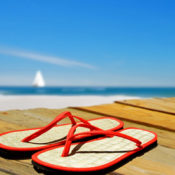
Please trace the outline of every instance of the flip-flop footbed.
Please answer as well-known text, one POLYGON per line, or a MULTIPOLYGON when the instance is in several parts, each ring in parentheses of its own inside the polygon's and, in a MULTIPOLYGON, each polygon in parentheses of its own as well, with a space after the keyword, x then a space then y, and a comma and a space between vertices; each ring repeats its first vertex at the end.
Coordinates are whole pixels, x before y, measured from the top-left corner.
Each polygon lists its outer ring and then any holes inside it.
MULTIPOLYGON (((37 128, 21 130, 13 131, 8 132, 0 134, 0 148, 3 149, 13 151, 33 151, 48 148, 50 144, 56 143, 60 144, 64 143, 62 141, 66 138, 67 134, 70 129, 72 125, 73 124, 64 124, 62 125, 58 125, 52 128, 38 137, 29 142, 22 142, 23 139, 28 136, 32 134, 42 128, 37 128)), ((123 122, 117 119, 110 117, 104 117, 95 119, 91 120, 88 120, 90 124, 105 130, 117 130, 122 128, 123 126, 123 122)), ((84 132, 89 130, 86 128, 77 128, 76 133, 84 132)))
POLYGON ((148 131, 142 129, 134 128, 127 128, 120 131, 117 131, 132 137, 142 142, 142 149, 138 150, 135 143, 127 139, 116 136, 112 137, 106 137, 100 138, 85 142, 75 143, 71 145, 70 152, 69 156, 63 157, 61 156, 64 148, 64 146, 60 146, 51 148, 35 153, 32 157, 34 164, 53 169, 54 170, 81 172, 94 171, 102 170, 111 166, 118 163, 124 159, 140 151, 149 146, 157 141, 157 136, 154 132, 148 131))

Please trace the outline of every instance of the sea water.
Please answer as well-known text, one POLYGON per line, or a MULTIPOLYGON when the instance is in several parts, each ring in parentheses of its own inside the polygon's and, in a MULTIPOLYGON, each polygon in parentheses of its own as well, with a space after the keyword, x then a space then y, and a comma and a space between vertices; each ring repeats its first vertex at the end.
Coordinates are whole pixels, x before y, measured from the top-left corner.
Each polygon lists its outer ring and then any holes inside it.
POLYGON ((77 87, 65 87, 45 87, 41 88, 27 87, 15 87, 1 86, 0 89, 0 95, 76 95, 93 95, 108 96, 115 95, 132 96, 136 96, 145 98, 154 97, 175 97, 175 87, 77 87))

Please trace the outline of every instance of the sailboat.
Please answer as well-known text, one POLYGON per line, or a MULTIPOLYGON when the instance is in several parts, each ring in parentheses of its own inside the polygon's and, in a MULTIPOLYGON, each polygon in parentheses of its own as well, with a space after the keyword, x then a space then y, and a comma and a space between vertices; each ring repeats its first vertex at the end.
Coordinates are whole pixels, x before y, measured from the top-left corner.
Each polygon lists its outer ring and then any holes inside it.
POLYGON ((41 72, 39 71, 37 71, 33 82, 33 86, 36 87, 44 87, 45 86, 45 82, 41 72))

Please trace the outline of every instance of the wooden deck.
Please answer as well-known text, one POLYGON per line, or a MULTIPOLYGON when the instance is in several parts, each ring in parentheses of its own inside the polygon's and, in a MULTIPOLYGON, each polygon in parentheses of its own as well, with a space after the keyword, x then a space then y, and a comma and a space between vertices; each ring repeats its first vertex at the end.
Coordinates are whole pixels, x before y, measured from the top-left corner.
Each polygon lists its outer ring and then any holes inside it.
MULTIPOLYGON (((86 107, 76 107, 72 108, 55 110, 51 109, 43 109, 21 110, 17 110, 0 112, 0 133, 2 132, 19 129, 23 129, 27 128, 44 126, 50 121, 58 114, 63 111, 67 110, 71 111, 74 115, 80 116, 86 119, 90 119, 95 118, 102 116, 112 116, 121 119, 124 123, 124 127, 136 127, 151 130, 158 134, 158 146, 142 155, 130 161, 126 164, 110 173, 108 174, 112 175, 175 175, 175 98, 167 98, 163 99, 158 99, 136 100, 128 100, 117 102, 110 104, 86 107)), ((0 158, 0 175, 35 175, 39 174, 34 170, 30 159, 9 160, 9 159, 0 158)), ((70 121, 65 120, 61 123, 66 123, 70 121)))
POLYGON ((153 98, 155 99, 150 99, 134 100, 130 100, 118 101, 114 101, 119 104, 123 104, 131 106, 138 107, 145 109, 152 110, 152 111, 156 111, 164 113, 171 114, 175 115, 175 98, 153 98))

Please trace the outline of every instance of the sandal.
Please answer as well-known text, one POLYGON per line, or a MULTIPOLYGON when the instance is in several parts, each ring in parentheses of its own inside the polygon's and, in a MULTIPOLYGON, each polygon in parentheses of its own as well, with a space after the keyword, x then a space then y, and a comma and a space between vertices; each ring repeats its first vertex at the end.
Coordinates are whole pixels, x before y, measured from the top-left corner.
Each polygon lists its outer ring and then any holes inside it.
MULTIPOLYGON (((65 139, 71 127, 72 127, 78 123, 74 120, 77 119, 82 123, 90 125, 94 125, 94 127, 103 129, 104 130, 117 130, 122 128, 123 126, 123 122, 115 118, 109 117, 104 117, 91 120, 84 120, 84 119, 77 116, 73 116, 70 112, 64 112, 59 115, 50 123, 44 127, 38 128, 19 130, 7 132, 0 134, 0 150, 17 152, 16 151, 24 152, 29 151, 35 151, 43 149, 45 149, 52 146, 64 144, 65 143, 65 139), (71 124, 65 124, 57 125, 57 123, 68 116, 71 121, 71 124)), ((76 133, 84 132, 82 131, 87 131, 87 129, 83 128, 79 128, 76 133)), ((78 139, 81 139, 85 137, 85 136, 80 135, 78 139)))
POLYGON ((60 146, 56 146, 45 150, 40 151, 32 155, 32 162, 35 168, 39 170, 57 172, 63 171, 67 173, 72 172, 90 172, 103 170, 112 166, 118 164, 123 160, 133 155, 135 155, 139 152, 153 144, 157 142, 157 137, 156 133, 149 131, 137 128, 128 128, 120 130, 116 132, 112 131, 105 131, 100 129, 94 128, 89 125, 84 123, 79 123, 81 124, 74 125, 70 130, 67 137, 65 145, 60 146), (77 140, 77 137, 88 136, 86 135, 93 136, 100 135, 104 135, 104 137, 96 138, 92 140, 88 141, 72 143, 72 142, 77 140), (85 127, 90 129, 90 132, 85 132, 74 134, 77 127, 85 127))

